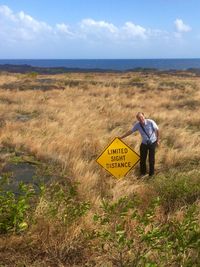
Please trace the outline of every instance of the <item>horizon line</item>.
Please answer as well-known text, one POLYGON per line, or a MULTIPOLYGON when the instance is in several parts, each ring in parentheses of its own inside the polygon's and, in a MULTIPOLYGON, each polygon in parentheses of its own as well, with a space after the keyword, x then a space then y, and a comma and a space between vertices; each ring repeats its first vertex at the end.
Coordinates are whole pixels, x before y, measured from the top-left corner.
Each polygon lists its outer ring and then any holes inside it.
POLYGON ((173 59, 178 60, 191 60, 200 59, 200 57, 193 57, 189 58, 185 57, 180 58, 180 57, 165 58, 161 58, 157 57, 159 58, 9 58, 0 58, 0 60, 175 60, 173 59))

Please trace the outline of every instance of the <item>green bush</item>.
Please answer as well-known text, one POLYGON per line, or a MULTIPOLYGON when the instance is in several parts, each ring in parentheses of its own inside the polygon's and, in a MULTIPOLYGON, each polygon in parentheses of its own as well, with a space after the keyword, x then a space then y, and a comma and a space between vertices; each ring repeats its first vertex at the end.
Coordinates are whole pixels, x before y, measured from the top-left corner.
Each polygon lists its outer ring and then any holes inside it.
POLYGON ((77 219, 81 217, 88 211, 90 207, 90 203, 88 202, 79 200, 77 194, 76 187, 68 184, 63 185, 60 183, 54 183, 48 188, 44 187, 43 191, 44 190, 42 198, 45 202, 47 205, 43 215, 47 216, 51 219, 59 221, 64 225, 68 225, 75 221, 77 219))
POLYGON ((17 194, 15 194, 11 191, 7 191, 3 192, 3 189, 0 195, 0 233, 14 232, 17 233, 24 230, 28 227, 28 219, 27 214, 31 207, 30 202, 32 198, 35 193, 33 189, 29 186, 22 183, 19 184, 19 189, 17 194))
POLYGON ((34 79, 37 78, 38 74, 37 72, 31 72, 27 74, 27 77, 30 78, 34 79))
POLYGON ((167 174, 163 175, 157 176, 154 182, 153 183, 154 188, 159 196, 161 200, 161 204, 162 204, 166 212, 166 213, 174 211, 181 208, 181 207, 186 206, 192 204, 198 199, 200 198, 200 173, 196 172, 190 175, 174 172, 172 171, 167 174))
POLYGON ((97 224, 97 228, 92 234, 93 240, 99 240, 94 250, 99 252, 99 257, 101 257, 104 262, 111 263, 111 266, 129 267, 167 267, 172 266, 176 267, 180 266, 184 267, 197 266, 199 254, 200 236, 200 230, 197 218, 198 218, 198 213, 195 205, 191 206, 188 210, 185 211, 185 217, 181 222, 176 220, 159 221, 156 217, 156 210, 159 204, 159 198, 151 202, 147 210, 140 212, 136 201, 127 198, 123 198, 114 203, 102 202, 101 211, 99 214, 95 214, 94 220, 97 224))

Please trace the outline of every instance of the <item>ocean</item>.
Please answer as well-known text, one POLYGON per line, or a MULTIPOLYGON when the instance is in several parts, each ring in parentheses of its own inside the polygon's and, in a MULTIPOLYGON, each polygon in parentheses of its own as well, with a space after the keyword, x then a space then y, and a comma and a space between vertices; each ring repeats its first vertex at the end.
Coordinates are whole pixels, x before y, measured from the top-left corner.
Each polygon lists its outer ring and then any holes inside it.
POLYGON ((23 64, 39 67, 63 67, 67 68, 90 69, 95 69, 112 70, 123 71, 135 69, 140 68, 146 68, 162 70, 186 70, 191 68, 200 69, 200 58, 198 59, 0 59, 0 64, 25 65, 23 64))

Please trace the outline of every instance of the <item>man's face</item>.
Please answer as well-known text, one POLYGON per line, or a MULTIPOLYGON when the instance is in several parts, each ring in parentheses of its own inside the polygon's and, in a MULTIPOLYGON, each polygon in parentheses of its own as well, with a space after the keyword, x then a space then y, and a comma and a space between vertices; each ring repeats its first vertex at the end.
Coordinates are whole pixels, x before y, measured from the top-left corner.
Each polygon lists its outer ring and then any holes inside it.
POLYGON ((142 124, 145 124, 145 118, 143 114, 139 114, 137 117, 138 121, 142 124))

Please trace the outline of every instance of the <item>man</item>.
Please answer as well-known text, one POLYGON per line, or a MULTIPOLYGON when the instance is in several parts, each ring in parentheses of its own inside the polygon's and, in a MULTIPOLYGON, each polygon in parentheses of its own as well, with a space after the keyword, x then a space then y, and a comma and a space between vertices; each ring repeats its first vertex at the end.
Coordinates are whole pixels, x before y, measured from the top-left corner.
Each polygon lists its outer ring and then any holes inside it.
POLYGON ((122 139, 128 136, 137 131, 141 134, 142 140, 142 142, 140 146, 140 171, 142 176, 147 174, 146 173, 146 162, 147 154, 149 154, 149 176, 153 176, 154 175, 155 155, 155 150, 157 145, 159 145, 159 130, 157 125, 153 120, 145 118, 144 113, 140 112, 138 112, 136 116, 138 122, 135 123, 132 129, 120 137, 122 139))

